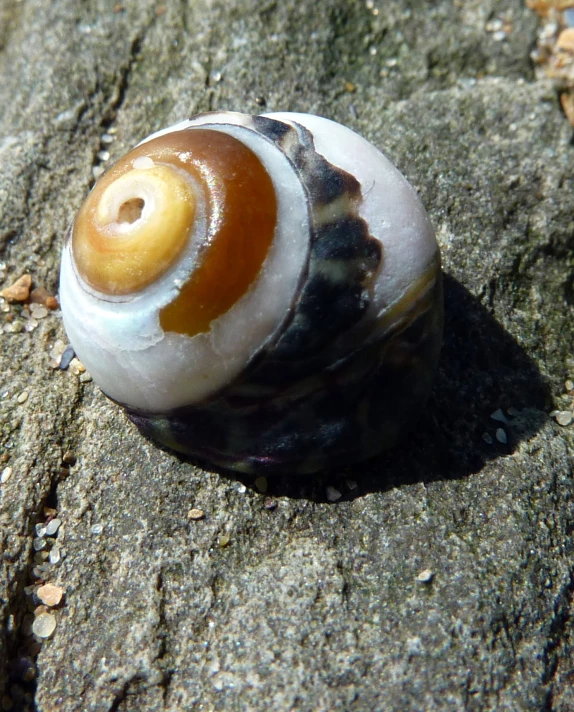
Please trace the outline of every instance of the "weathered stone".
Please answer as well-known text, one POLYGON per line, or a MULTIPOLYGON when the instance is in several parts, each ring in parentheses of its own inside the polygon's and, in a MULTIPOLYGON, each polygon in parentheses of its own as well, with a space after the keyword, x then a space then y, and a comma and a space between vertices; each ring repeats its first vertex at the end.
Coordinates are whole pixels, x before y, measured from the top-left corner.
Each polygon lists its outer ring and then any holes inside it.
POLYGON ((0 6, 0 245, 9 277, 26 273, 55 295, 61 242, 107 151, 111 161, 153 130, 209 108, 312 111, 344 122, 381 147, 416 186, 436 226, 447 276, 445 345, 434 394, 417 427, 396 450, 359 466, 306 479, 268 478, 265 494, 250 481, 203 470, 147 443, 94 385, 48 365, 55 340, 67 341, 57 312, 50 312, 33 332, 0 334, 2 397, 0 401, 0 447, 13 474, 0 488, 0 603, 4 622, 0 635, 0 699, 15 684, 29 695, 36 710, 150 712, 202 708, 206 710, 571 710, 573 553, 572 427, 560 427, 547 416, 572 371, 574 275, 571 258, 574 202, 571 130, 551 85, 534 79, 529 58, 539 18, 520 0, 350 3, 343 0, 225 1, 88 3, 5 0, 0 6), (20 661, 31 599, 24 589, 46 580, 67 590, 52 638, 33 650, 38 676, 29 680, 20 661), (55 564, 33 562, 35 525, 46 521, 45 506, 62 521, 53 546, 55 564), (485 26, 503 12, 511 16, 511 30, 501 42, 485 26), (506 444, 498 442, 491 414, 500 408, 508 418, 506 444), (64 479, 60 466, 65 451, 73 451, 78 461, 64 479), (191 506, 209 513, 201 523, 188 520, 191 506), (27 390, 34 407, 15 406, 15 397, 27 390), (327 502, 328 487, 343 494, 337 502, 327 502), (416 578, 426 569, 434 574, 424 585, 416 578))

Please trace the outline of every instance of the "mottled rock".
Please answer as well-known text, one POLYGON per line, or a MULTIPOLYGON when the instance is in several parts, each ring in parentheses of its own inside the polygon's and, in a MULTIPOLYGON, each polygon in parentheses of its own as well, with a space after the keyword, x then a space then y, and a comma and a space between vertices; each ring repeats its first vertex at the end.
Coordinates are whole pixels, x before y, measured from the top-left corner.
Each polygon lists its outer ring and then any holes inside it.
POLYGON ((279 2, 126 2, 114 4, 31 1, 0 6, 0 215, 0 245, 7 275, 26 274, 56 295, 60 250, 67 228, 97 173, 149 132, 206 109, 311 111, 349 125, 384 150, 418 189, 436 227, 445 269, 446 339, 434 394, 417 427, 395 451, 358 466, 309 478, 267 478, 267 488, 189 463, 146 442, 92 383, 50 365, 50 350, 58 339, 67 344, 58 312, 49 312, 32 332, 13 328, 19 306, 0 312, 1 369, 0 434, 2 469, 11 468, 0 489, 1 606, 0 699, 17 693, 19 709, 100 710, 151 712, 182 709, 231 710, 555 710, 574 710, 572 641, 573 545, 572 428, 549 419, 566 380, 572 378, 574 279, 571 260, 574 171, 572 133, 552 85, 534 77, 530 59, 539 19, 521 0, 438 0, 432 3, 283 0, 279 2), (56 580, 67 592, 49 625, 57 624, 46 643, 31 642, 34 585, 56 580), (45 563, 34 562, 35 526, 56 510, 61 523, 45 563), (200 524, 187 518, 191 507, 209 513, 200 524), (75 453, 74 467, 61 468, 65 452, 75 453), (34 396, 23 407, 15 400, 24 390, 34 396), (417 579, 424 570, 436 574, 426 582, 417 579), (495 436, 503 422, 506 443, 495 436), (507 422, 490 418, 500 410, 507 422))

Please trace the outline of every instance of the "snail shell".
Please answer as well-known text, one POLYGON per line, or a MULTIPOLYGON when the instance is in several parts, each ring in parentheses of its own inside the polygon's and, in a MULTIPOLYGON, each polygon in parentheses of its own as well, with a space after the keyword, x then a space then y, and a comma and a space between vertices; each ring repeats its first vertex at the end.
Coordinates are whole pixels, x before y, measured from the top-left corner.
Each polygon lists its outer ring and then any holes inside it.
POLYGON ((290 113, 251 116, 230 112, 204 114, 149 136, 102 175, 79 211, 63 250, 60 293, 65 327, 73 347, 105 394, 125 407, 130 419, 147 435, 176 450, 237 471, 313 472, 327 466, 363 459, 394 443, 400 431, 416 416, 429 393, 440 350, 443 308, 439 251, 429 219, 413 188, 380 152, 350 129, 318 116, 290 113))

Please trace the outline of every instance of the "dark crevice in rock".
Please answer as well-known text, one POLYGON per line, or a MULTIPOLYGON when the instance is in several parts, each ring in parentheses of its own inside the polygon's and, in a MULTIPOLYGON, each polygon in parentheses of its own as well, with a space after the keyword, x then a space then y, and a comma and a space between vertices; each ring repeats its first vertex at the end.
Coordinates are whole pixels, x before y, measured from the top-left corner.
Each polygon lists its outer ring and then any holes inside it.
POLYGON ((564 644, 564 640, 567 634, 571 618, 570 611, 574 597, 574 571, 570 570, 568 578, 561 588, 556 598, 554 606, 554 614, 551 621, 547 641, 542 654, 544 665, 543 684, 553 685, 560 658, 560 649, 564 644))
POLYGON ((159 595, 158 610, 158 615, 159 621, 156 631, 156 635, 159 645, 156 662, 162 673, 162 677, 159 683, 162 693, 162 698, 164 706, 167 704, 170 688, 171 681, 174 671, 169 663, 171 658, 168 645, 170 628, 169 623, 166 617, 166 602, 164 586, 164 576, 163 571, 159 571, 157 583, 157 590, 159 595))
MULTIPOLYGON (((130 45, 129 54, 127 60, 119 69, 119 74, 115 85, 112 92, 113 98, 103 114, 101 121, 101 125, 102 133, 106 133, 113 124, 118 114, 121 110, 126 100, 128 94, 132 76, 140 55, 147 34, 153 25, 156 19, 155 13, 152 13, 149 19, 139 30, 132 39, 130 45)), ((99 146, 98 151, 105 147, 99 146)))
MULTIPOLYGON (((6 616, 2 626, 3 638, 1 649, 6 651, 5 665, 8 672, 7 684, 4 690, 0 687, 0 697, 3 693, 12 703, 11 712, 35 712, 38 708, 35 700, 37 684, 37 676, 36 659, 41 647, 40 640, 31 633, 31 621, 27 618, 37 604, 26 588, 43 581, 34 574, 37 565, 34 559, 36 552, 34 545, 29 545, 26 565, 17 572, 13 579, 6 605, 6 616)), ((51 479, 49 490, 40 503, 36 514, 28 519, 28 537, 35 540, 35 525, 43 519, 42 513, 46 507, 57 509, 58 500, 57 489, 61 476, 55 472, 51 479)))
POLYGON ((120 709, 120 705, 124 702, 126 698, 129 693, 130 687, 135 677, 127 680, 123 685, 121 689, 115 696, 109 708, 109 712, 118 712, 120 709))

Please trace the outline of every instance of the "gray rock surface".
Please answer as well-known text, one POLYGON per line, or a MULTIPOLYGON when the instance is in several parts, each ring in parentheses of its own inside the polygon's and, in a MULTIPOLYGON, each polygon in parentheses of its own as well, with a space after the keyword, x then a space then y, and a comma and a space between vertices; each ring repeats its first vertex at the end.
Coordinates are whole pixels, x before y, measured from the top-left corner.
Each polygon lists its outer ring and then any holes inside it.
POLYGON ((276 0, 91 3, 0 0, 0 240, 3 287, 25 272, 55 294, 62 239, 107 150, 114 159, 151 131, 197 112, 211 109, 307 111, 327 115, 356 129, 385 151, 419 190, 437 229, 447 275, 445 348, 434 394, 417 427, 394 452, 357 466, 304 479, 283 478, 262 483, 200 468, 146 442, 92 383, 50 366, 49 350, 64 334, 59 313, 49 313, 33 331, 10 332, 26 321, 19 306, 2 313, 0 417, 0 545, 1 559, 0 699, 3 709, 57 711, 264 710, 573 710, 572 674, 573 515, 572 426, 560 427, 547 414, 555 407, 569 409, 563 380, 574 375, 573 264, 574 165, 571 127, 561 113, 554 87, 535 79, 529 58, 539 19, 518 0, 395 0, 371 2, 276 0), (66 590, 53 636, 39 647, 30 635, 37 574, 66 590), (61 560, 34 573, 36 525, 46 521, 45 507, 55 509, 62 523, 53 544, 61 560), (512 27, 503 40, 485 27, 503 13, 512 27), (202 521, 187 517, 192 507, 204 509, 202 521), (509 424, 490 418, 503 408, 509 424))

